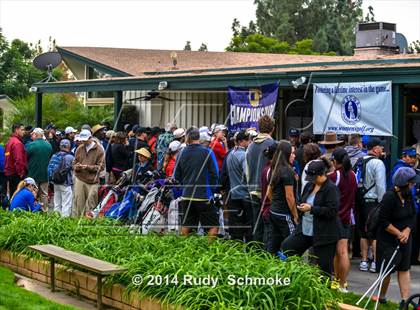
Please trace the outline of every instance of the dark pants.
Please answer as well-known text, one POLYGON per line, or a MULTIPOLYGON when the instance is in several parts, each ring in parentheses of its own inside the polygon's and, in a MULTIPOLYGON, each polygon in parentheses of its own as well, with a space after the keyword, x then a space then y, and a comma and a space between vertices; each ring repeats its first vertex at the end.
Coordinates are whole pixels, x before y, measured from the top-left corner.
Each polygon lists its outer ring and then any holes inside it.
POLYGON ((252 215, 251 205, 249 199, 231 199, 228 206, 229 214, 229 233, 234 240, 238 240, 248 242, 252 240, 252 215))
POLYGON ((264 224, 262 215, 261 210, 261 199, 254 195, 251 195, 251 199, 252 221, 252 237, 253 241, 255 241, 263 243, 264 241, 264 224))
POLYGON ((270 219, 272 230, 272 235, 271 233, 272 239, 271 246, 268 250, 272 253, 276 253, 280 250, 282 242, 290 235, 295 231, 295 225, 290 215, 283 215, 275 214, 270 212, 270 219))
POLYGON ((287 238, 282 244, 282 249, 284 253, 288 256, 302 256, 306 250, 308 250, 312 245, 313 247, 314 254, 317 258, 317 264, 322 271, 328 275, 332 275, 333 266, 333 262, 336 250, 336 242, 324 245, 313 246, 313 239, 313 237, 303 235, 301 232, 292 235, 287 238))
POLYGON ((12 197, 16 190, 19 183, 22 179, 17 175, 9 175, 11 176, 7 176, 7 181, 9 188, 9 192, 10 198, 12 197))

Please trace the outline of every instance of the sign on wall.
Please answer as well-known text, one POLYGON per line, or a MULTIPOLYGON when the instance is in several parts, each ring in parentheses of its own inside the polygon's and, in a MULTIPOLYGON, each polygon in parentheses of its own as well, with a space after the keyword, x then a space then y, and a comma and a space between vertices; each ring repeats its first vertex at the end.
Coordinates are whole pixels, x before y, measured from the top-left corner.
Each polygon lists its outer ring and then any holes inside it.
POLYGON ((258 120, 264 115, 274 116, 275 108, 277 100, 278 90, 278 83, 262 85, 260 88, 246 88, 228 87, 228 101, 230 109, 229 112, 229 130, 235 131, 248 128, 254 127, 258 129, 258 120))
POLYGON ((381 82, 365 82, 343 83, 314 84, 313 91, 313 109, 314 113, 313 118, 313 128, 314 134, 322 134, 326 131, 333 131, 339 134, 348 134, 357 133, 363 135, 388 136, 392 136, 392 85, 391 81, 383 81, 381 82))

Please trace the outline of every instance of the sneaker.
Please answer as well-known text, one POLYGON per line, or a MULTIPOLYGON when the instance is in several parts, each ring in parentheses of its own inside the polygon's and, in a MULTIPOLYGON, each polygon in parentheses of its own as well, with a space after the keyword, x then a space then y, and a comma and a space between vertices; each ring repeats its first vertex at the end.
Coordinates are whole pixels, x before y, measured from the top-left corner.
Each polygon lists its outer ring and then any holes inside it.
POLYGON ((349 292, 347 288, 339 287, 337 291, 341 293, 346 294, 349 292))
POLYGON ((340 289, 340 285, 338 280, 334 278, 331 282, 331 289, 334 290, 338 290, 340 289))
POLYGON ((399 309, 402 310, 407 309, 405 308, 406 304, 406 301, 405 300, 401 300, 400 304, 399 305, 399 309))
POLYGON ((372 262, 370 265, 369 271, 372 273, 376 273, 376 263, 377 262, 373 261, 372 262))
POLYGON ((359 268, 361 271, 367 271, 369 270, 369 266, 367 262, 368 261, 361 261, 359 268))
POLYGON ((378 296, 373 296, 372 299, 372 301, 376 302, 378 299, 379 304, 385 304, 387 303, 387 299, 384 297, 385 298, 381 298, 378 296))

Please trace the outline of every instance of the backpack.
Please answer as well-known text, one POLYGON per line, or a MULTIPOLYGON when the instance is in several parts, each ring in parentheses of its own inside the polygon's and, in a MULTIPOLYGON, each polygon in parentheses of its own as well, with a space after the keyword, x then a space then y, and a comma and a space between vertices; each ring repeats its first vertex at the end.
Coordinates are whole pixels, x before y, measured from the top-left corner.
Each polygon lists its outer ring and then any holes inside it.
POLYGON ((67 179, 67 175, 68 171, 64 168, 64 161, 66 153, 62 152, 53 155, 49 163, 48 168, 48 177, 50 181, 56 184, 64 184, 67 179))
POLYGON ((360 209, 364 204, 364 198, 367 193, 374 187, 375 187, 376 183, 374 183, 371 187, 367 188, 365 188, 364 184, 366 173, 366 166, 369 161, 376 158, 377 157, 371 156, 367 158, 359 158, 354 167, 353 170, 356 176, 357 186, 356 196, 355 203, 356 209, 360 210, 360 209))

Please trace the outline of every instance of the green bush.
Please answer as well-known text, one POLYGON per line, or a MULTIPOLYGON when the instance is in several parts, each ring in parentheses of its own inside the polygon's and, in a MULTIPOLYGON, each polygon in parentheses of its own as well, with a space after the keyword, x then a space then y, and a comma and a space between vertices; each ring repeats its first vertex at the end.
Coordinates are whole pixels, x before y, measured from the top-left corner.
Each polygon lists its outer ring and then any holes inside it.
POLYGON ((162 236, 153 235, 143 236, 131 235, 128 228, 106 219, 91 221, 84 219, 62 219, 57 216, 46 216, 42 214, 15 213, 0 211, 0 248, 39 257, 36 253, 28 250, 27 246, 35 244, 54 244, 87 255, 127 267, 127 273, 108 278, 107 283, 121 283, 127 286, 127 292, 135 290, 169 304, 182 305, 190 309, 322 309, 336 305, 336 295, 328 288, 328 284, 321 276, 319 269, 297 258, 291 258, 287 262, 283 262, 269 254, 249 245, 237 242, 218 239, 211 241, 202 237, 194 237, 186 238, 172 235, 162 236), (139 286, 132 285, 132 277, 137 274, 141 274, 145 280, 148 275, 168 276, 172 280, 175 276, 181 281, 184 275, 199 277, 210 275, 219 279, 218 286, 195 286, 175 285, 171 282, 166 285, 148 286, 145 281, 139 286), (290 279, 290 286, 270 286, 264 285, 246 286, 228 285, 228 275, 268 278, 277 276, 290 279))

